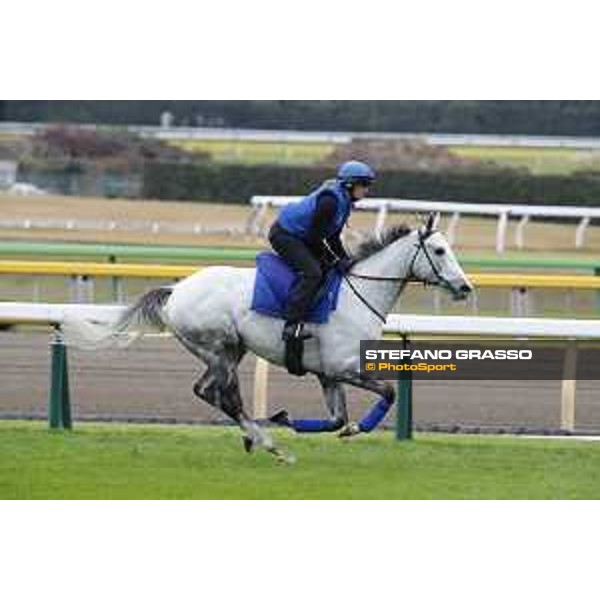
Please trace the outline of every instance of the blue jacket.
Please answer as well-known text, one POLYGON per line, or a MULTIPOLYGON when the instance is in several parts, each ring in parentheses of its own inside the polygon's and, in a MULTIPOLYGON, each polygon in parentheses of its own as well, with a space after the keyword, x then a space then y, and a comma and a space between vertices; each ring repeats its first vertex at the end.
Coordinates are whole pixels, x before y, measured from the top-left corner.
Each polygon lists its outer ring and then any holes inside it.
POLYGON ((309 237, 311 225, 316 208, 318 196, 326 190, 334 195, 337 200, 337 208, 335 216, 327 228, 326 238, 339 233, 348 220, 352 207, 352 203, 348 194, 338 182, 334 183, 325 183, 301 200, 287 205, 282 208, 277 219, 278 224, 291 234, 305 240, 309 237))

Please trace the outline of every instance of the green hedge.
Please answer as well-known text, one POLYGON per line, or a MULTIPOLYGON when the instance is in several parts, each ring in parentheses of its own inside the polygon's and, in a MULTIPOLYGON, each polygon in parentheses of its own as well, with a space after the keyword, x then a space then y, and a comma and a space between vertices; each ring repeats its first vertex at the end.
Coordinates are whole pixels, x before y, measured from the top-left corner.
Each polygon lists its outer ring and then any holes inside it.
MULTIPOLYGON (((569 176, 532 176, 522 171, 505 171, 473 173, 450 172, 438 173, 405 171, 380 172, 373 192, 375 196, 479 202, 493 202, 545 204, 562 204, 600 206, 600 176, 587 173, 569 176)), ((182 200, 217 201, 245 204, 252 195, 301 195, 332 175, 331 170, 319 167, 292 167, 261 165, 254 166, 209 164, 197 165, 158 163, 148 163, 144 170, 142 197, 170 200, 182 200)))

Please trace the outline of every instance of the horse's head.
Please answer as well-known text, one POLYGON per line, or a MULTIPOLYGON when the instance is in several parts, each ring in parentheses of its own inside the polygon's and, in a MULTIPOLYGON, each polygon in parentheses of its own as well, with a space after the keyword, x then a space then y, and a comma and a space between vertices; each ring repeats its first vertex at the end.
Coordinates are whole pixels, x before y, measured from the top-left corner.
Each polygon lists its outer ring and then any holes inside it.
POLYGON ((439 213, 428 215, 424 225, 411 233, 415 239, 415 251, 409 269, 409 276, 419 281, 429 284, 438 285, 452 295, 455 300, 464 300, 473 291, 473 287, 457 260, 453 251, 444 234, 436 228, 439 218, 439 213))

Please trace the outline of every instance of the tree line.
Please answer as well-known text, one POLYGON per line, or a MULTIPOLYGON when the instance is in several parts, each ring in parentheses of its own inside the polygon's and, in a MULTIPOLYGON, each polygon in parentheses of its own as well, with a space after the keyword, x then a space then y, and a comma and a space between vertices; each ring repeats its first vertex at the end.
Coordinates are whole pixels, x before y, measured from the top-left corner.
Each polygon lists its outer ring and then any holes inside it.
POLYGON ((84 101, 2 100, 0 104, 0 120, 11 121, 94 123, 110 125, 157 125, 165 112, 171 113, 174 125, 339 131, 408 132, 596 136, 600 135, 600 101, 333 101, 296 101, 292 100, 270 101, 239 100, 207 101, 154 100, 150 101, 84 101))

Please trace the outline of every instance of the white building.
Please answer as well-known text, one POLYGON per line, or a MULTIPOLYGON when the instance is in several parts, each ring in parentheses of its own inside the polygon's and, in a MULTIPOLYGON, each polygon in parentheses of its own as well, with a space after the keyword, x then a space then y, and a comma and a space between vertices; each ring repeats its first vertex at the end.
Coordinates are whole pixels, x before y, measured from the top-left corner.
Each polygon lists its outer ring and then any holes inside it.
POLYGON ((0 160, 0 189, 10 188, 16 181, 17 171, 17 163, 13 161, 8 161, 0 160))

